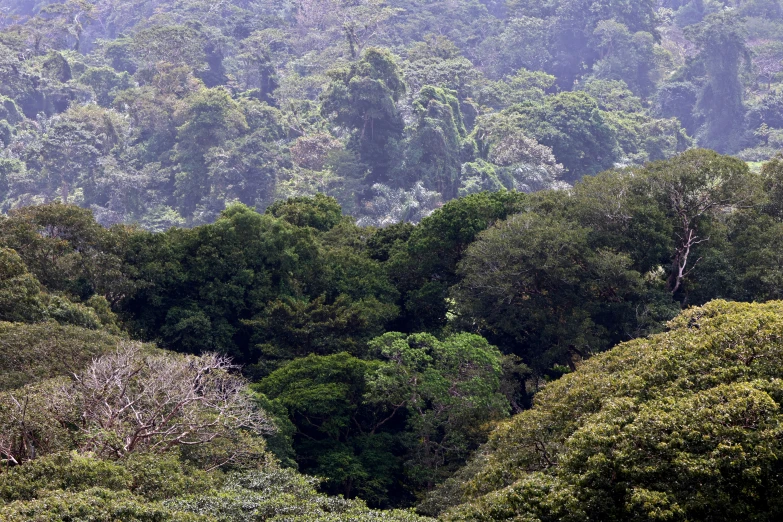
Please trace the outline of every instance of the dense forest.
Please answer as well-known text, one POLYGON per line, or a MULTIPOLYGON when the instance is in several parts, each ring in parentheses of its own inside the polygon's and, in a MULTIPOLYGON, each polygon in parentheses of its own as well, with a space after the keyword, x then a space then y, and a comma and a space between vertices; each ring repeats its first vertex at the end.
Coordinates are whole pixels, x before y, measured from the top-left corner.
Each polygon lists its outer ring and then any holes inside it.
POLYGON ((236 0, 228 1, 2 0, 0 12, 0 203, 3 210, 58 200, 92 209, 100 224, 136 223, 150 231, 211 223, 234 201, 262 210, 276 201, 320 193, 336 198, 345 212, 364 225, 383 226, 403 220, 416 222, 455 197, 502 189, 526 192, 568 186, 586 174, 668 158, 696 145, 754 162, 770 159, 783 143, 780 85, 783 81, 783 9, 777 0, 648 0, 615 2, 607 0, 453 0, 412 2, 405 0, 236 0))
POLYGON ((58 1, 0 0, 0 520, 53 522, 448 521, 775 521, 783 517, 783 436, 781 430, 783 323, 783 41, 783 4, 777 0, 458 0, 58 1))

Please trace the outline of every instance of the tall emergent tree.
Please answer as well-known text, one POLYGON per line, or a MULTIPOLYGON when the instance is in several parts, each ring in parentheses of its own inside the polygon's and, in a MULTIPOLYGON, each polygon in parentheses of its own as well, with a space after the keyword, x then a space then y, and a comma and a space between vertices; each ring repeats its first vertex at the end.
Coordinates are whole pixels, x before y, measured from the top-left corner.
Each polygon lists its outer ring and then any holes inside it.
POLYGON ((743 104, 744 89, 740 79, 740 68, 743 62, 749 63, 749 57, 745 42, 744 26, 739 21, 736 15, 729 11, 721 11, 706 18, 705 21, 691 28, 688 34, 700 48, 699 59, 703 61, 706 70, 707 80, 699 95, 696 110, 702 114, 705 122, 701 130, 701 145, 725 153, 735 152, 740 146, 740 141, 744 128, 743 123, 745 111, 743 104))
POLYGON ((351 130, 350 147, 356 151, 371 170, 372 181, 387 181, 390 170, 396 160, 395 150, 403 136, 404 123, 396 104, 407 90, 393 55, 385 49, 370 48, 365 51, 361 59, 347 68, 331 72, 332 81, 322 97, 321 113, 338 125, 351 130))

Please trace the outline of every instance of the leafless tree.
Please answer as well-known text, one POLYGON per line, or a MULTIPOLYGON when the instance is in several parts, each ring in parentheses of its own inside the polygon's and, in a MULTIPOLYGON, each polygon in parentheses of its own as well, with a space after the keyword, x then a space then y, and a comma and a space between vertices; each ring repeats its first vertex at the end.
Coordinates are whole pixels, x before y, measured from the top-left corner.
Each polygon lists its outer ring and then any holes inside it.
MULTIPOLYGON (((75 446, 81 451, 89 451, 106 458, 119 458, 136 451, 165 451, 174 447, 202 445, 220 439, 234 439, 239 431, 257 435, 273 432, 273 425, 264 412, 257 408, 247 391, 245 380, 234 372, 235 367, 227 357, 214 354, 183 356, 145 351, 139 343, 123 342, 114 353, 97 358, 86 370, 58 383, 56 390, 26 390, 25 394, 46 397, 36 408, 35 417, 49 419, 61 427, 68 427, 70 432, 76 431, 75 446)), ((15 412, 12 426, 0 421, 0 432, 8 432, 0 437, 0 452, 8 462, 18 462, 36 457, 29 440, 48 440, 56 430, 51 423, 33 433, 25 420, 31 415, 27 401, 21 393, 0 398, 0 410, 15 412)), ((234 456, 228 453, 223 460, 229 463, 234 456)))
POLYGON ((166 449, 173 446, 203 444, 234 430, 244 429, 261 434, 270 431, 272 426, 262 411, 256 408, 247 392, 245 380, 232 372, 235 368, 227 357, 214 354, 200 356, 176 357, 165 354, 145 355, 138 343, 123 343, 115 353, 98 359, 83 373, 75 376, 72 382, 61 390, 80 409, 79 429, 85 436, 83 448, 101 454, 110 454, 119 457, 140 449, 166 449))

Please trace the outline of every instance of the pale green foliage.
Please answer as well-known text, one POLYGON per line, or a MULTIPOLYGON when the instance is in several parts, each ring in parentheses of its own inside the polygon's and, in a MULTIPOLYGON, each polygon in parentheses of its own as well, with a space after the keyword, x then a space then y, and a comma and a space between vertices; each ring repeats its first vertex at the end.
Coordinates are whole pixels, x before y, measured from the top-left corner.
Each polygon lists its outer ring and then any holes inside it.
POLYGON ((420 181, 409 190, 392 188, 387 185, 379 183, 373 184, 371 192, 374 197, 365 203, 364 216, 357 221, 358 226, 368 226, 385 227, 403 221, 418 222, 425 218, 442 205, 442 199, 439 193, 426 188, 420 181))
POLYGON ((73 452, 41 457, 22 466, 11 467, 0 473, 0 504, 18 501, 29 501, 41 496, 45 492, 53 492, 60 490, 75 492, 97 487, 118 492, 127 491, 150 501, 161 500, 195 490, 206 490, 221 486, 224 476, 219 473, 208 473, 198 469, 183 459, 175 451, 166 455, 152 454, 137 454, 121 461, 101 460, 92 455, 83 455, 73 452))
POLYGON ((423 522, 427 520, 409 511, 396 510, 390 511, 369 510, 361 500, 347 500, 340 497, 328 497, 317 492, 315 488, 320 481, 285 469, 272 469, 236 475, 229 478, 223 490, 203 495, 194 495, 166 502, 166 506, 174 510, 191 512, 212 517, 218 520, 230 522, 250 522, 258 520, 273 522, 335 522, 348 520, 358 522, 385 521, 394 522, 423 522))
POLYGON ((41 297, 42 292, 40 284, 36 278, 29 272, 19 256, 14 250, 3 247, 0 251, 0 319, 7 321, 41 321, 44 316, 44 307, 41 297))
POLYGON ((98 520, 130 520, 136 522, 211 522, 215 519, 170 511, 156 503, 150 503, 127 492, 117 492, 100 488, 95 488, 77 493, 69 493, 61 491, 53 492, 33 501, 22 503, 13 503, 0 508, 0 517, 7 522, 51 521, 68 520, 83 522, 98 520))
POLYGON ((34 381, 69 374, 85 367, 95 358, 114 349, 118 340, 116 336, 103 332, 50 322, 35 324, 11 323, 0 322, 0 386, 0 391, 25 385, 34 381))
POLYGON ((486 163, 480 159, 475 163, 463 164, 461 195, 478 191, 470 188, 471 184, 478 184, 482 190, 496 190, 503 188, 525 192, 531 192, 554 188, 563 188, 567 185, 560 181, 565 169, 557 161, 550 148, 540 144, 523 128, 519 118, 504 113, 491 113, 478 119, 473 135, 478 147, 478 154, 486 163), (485 182, 494 178, 499 187, 495 187, 485 182), (477 182, 477 176, 486 181, 477 182))
POLYGON ((24 465, 0 475, 0 520, 12 522, 34 520, 57 521, 61 520, 86 521, 119 520, 141 522, 181 521, 228 522, 253 522, 261 520, 271 522, 335 522, 348 520, 358 522, 424 522, 431 520, 403 510, 381 511, 370 510, 363 501, 324 496, 316 490, 320 480, 302 475, 290 469, 281 469, 273 462, 265 462, 262 469, 232 474, 198 472, 175 457, 139 456, 117 463, 98 460, 93 457, 63 454, 24 465))

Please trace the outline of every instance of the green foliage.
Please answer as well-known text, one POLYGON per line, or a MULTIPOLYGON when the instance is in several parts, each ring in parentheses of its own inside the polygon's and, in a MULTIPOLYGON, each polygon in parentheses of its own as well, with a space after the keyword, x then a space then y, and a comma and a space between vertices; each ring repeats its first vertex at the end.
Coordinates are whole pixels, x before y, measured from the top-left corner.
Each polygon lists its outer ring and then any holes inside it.
POLYGON ((5 321, 34 322, 42 320, 45 314, 42 294, 40 284, 28 271, 18 254, 13 249, 3 248, 0 252, 0 319, 5 321))
POLYGON ((485 193, 471 195, 449 203, 426 219, 413 230, 407 242, 392 250, 387 265, 396 286, 401 290, 404 309, 404 319, 408 332, 423 329, 435 329, 443 326, 446 320, 448 289, 457 280, 456 266, 469 244, 473 242, 476 236, 495 222, 522 209, 526 199, 524 194, 509 192, 485 193))
POLYGON ((72 373, 85 367, 96 357, 116 348, 117 338, 103 331, 89 330, 75 326, 47 322, 38 324, 0 323, 0 352, 3 362, 0 372, 0 391, 21 387, 32 382, 72 373))
MULTIPOLYGON (((20 406, 31 407, 24 459, 86 446, 71 405, 61 397, 74 390, 70 378, 128 334, 185 353, 219 352, 244 365, 243 375, 281 385, 253 398, 279 427, 265 442, 242 431, 181 452, 180 463, 234 470, 267 466, 262 474, 220 485, 194 482, 175 492, 152 478, 147 493, 88 478, 77 489, 58 482, 47 492, 12 501, 0 518, 81 519, 416 519, 412 514, 371 512, 360 502, 315 494, 316 482, 271 465, 264 446, 285 464, 324 476, 323 491, 362 497, 373 506, 409 505, 437 483, 453 497, 484 462, 473 459, 458 479, 449 479, 507 410, 524 411, 538 391, 615 343, 659 332, 678 310, 719 298, 756 302, 780 297, 783 193, 778 160, 753 173, 740 161, 692 148, 696 143, 761 163, 782 146, 783 16, 778 0, 457 0, 448 2, 307 0, 207 3, 194 0, 84 3, 7 0, 0 16, 0 210, 9 216, 0 220, 0 320, 0 340, 3 437, 18 431, 20 406), (323 396, 294 393, 311 386, 323 396)), ((627 494, 615 483, 593 497, 579 492, 616 476, 615 469, 601 468, 581 482, 554 473, 527 477, 515 489, 493 494, 504 501, 466 518, 610 519, 616 515, 596 512, 627 494)), ((714 394, 665 406, 683 422, 643 428, 658 437, 702 421, 700 410, 731 417, 734 405, 769 414, 771 406, 751 390, 720 388, 729 409, 712 408, 714 394)), ((710 518, 667 490, 648 484, 631 489, 617 519, 710 518)), ((572 468, 582 470, 616 456, 603 439, 586 437, 572 468)), ((46 474, 76 467, 59 460, 33 481, 37 489, 46 474)), ((453 502, 433 497, 421 508, 433 514, 453 502)), ((627 418, 623 403, 605 413, 608 423, 627 418)), ((182 476, 171 462, 151 474, 182 476)), ((710 481, 683 478, 684 492, 710 481)), ((719 515, 754 519, 728 506, 719 515)), ((715 492, 716 506, 735 493, 715 492)))
POLYGON ((95 101, 103 107, 110 107, 117 92, 125 89, 130 88, 130 79, 127 73, 116 73, 115 70, 109 67, 90 67, 79 77, 79 82, 92 88, 95 95, 95 101))
POLYGON ((381 362, 360 360, 346 353, 324 356, 311 355, 294 360, 271 374, 253 387, 285 407, 297 431, 293 442, 300 470, 327 478, 327 491, 360 497, 380 503, 384 501, 399 472, 398 458, 391 447, 372 443, 372 439, 383 437, 375 434, 386 416, 365 404, 364 397, 367 392, 367 378, 379 368, 381 362))
POLYGON ((351 147, 358 152, 362 160, 372 168, 374 179, 378 181, 384 181, 394 161, 393 148, 402 137, 404 124, 395 104, 406 91, 400 72, 393 56, 386 50, 371 48, 364 52, 361 60, 351 65, 349 69, 333 71, 331 84, 323 95, 321 112, 324 116, 329 117, 337 124, 352 130, 351 147))
POLYGON ((358 521, 385 520, 393 522, 423 522, 427 520, 408 511, 372 511, 361 501, 324 496, 316 491, 318 480, 269 464, 263 470, 247 471, 226 476, 218 472, 206 473, 195 470, 173 457, 167 458, 145 456, 117 463, 98 460, 93 457, 63 454, 41 459, 0 474, 0 491, 6 504, 0 504, 0 516, 9 521, 36 520, 99 520, 170 521, 185 522, 210 521, 243 522, 253 520, 316 520, 325 522, 349 519, 358 521))
POLYGON ((528 103, 514 106, 508 111, 519 119, 519 126, 544 145, 551 147, 555 155, 568 171, 568 180, 575 181, 586 175, 591 175, 612 167, 616 159, 616 138, 595 101, 585 93, 577 92, 566 92, 547 98, 543 104, 528 103))
POLYGON ((473 134, 476 140, 478 161, 463 165, 461 193, 475 192, 470 185, 477 185, 493 192, 501 188, 528 193, 551 188, 561 188, 566 185, 559 181, 563 173, 563 166, 558 164, 550 148, 540 144, 533 138, 520 122, 519 118, 508 112, 491 114, 478 118, 473 134))
POLYGON ((222 476, 218 474, 209 474, 199 470, 179 459, 177 455, 136 455, 125 461, 120 462, 100 460, 92 456, 81 455, 74 452, 42 457, 22 466, 10 467, 0 475, 0 497, 5 503, 33 500, 44 492, 65 491, 76 492, 94 488, 101 488, 118 492, 127 491, 150 501, 156 501, 184 494, 197 489, 210 489, 222 484, 222 476))
MULTIPOLYGON (((723 48, 707 46, 693 59, 692 45, 701 46, 697 31, 687 30, 687 41, 671 23, 688 19, 687 9, 698 11, 697 22, 721 3, 664 5, 659 18, 655 2, 553 0, 538 4, 526 1, 464 0, 449 4, 374 0, 354 5, 333 0, 285 5, 278 0, 262 0, 252 7, 232 1, 213 11, 200 2, 135 2, 121 6, 109 0, 104 14, 74 1, 50 5, 34 5, 14 0, 0 37, 3 48, 0 124, 1 156, 24 164, 23 172, 0 183, 3 209, 56 200, 93 209, 100 224, 135 223, 156 231, 180 224, 194 226, 212 222, 236 200, 262 211, 277 200, 323 193, 336 197, 345 211, 368 223, 384 225, 403 219, 417 221, 453 197, 502 187, 529 192, 559 186, 560 165, 566 165, 570 182, 613 165, 667 158, 690 145, 675 122, 652 119, 655 98, 667 105, 659 114, 678 117, 692 135, 709 109, 690 98, 681 103, 667 95, 666 85, 683 84, 703 93, 717 73, 704 68, 723 48), (617 119, 593 114, 591 102, 571 95, 593 81, 622 81, 642 100, 617 119), (491 146, 505 152, 500 164, 473 147, 476 123, 522 103, 536 107, 507 139, 500 135, 491 146)), ((774 58, 775 30, 759 13, 775 12, 774 6, 744 2, 736 10, 762 26, 751 41, 764 42, 741 94, 751 102, 747 129, 737 124, 736 146, 749 147, 749 155, 768 157, 773 149, 751 134, 764 122, 776 131, 775 110, 759 109, 771 98, 779 61, 774 58), (753 79, 767 81, 766 93, 753 79)), ((736 27, 724 24, 713 35, 716 42, 736 27)), ((707 145, 712 138, 701 132, 698 138, 707 145)))
POLYGON ((369 342, 369 351, 381 360, 361 360, 346 353, 324 356, 309 355, 295 360, 275 371, 253 387, 277 404, 285 407, 296 429, 293 447, 301 470, 326 478, 325 491, 360 497, 378 505, 387 505, 394 499, 431 488, 453 472, 484 439, 493 422, 507 415, 509 404, 501 389, 503 366, 501 354, 483 338, 469 334, 455 334, 441 341, 428 334, 388 333, 369 342), (398 490, 403 480, 409 492, 398 490))
POLYGON ((176 193, 184 214, 189 215, 207 194, 209 186, 205 161, 205 154, 210 148, 222 145, 225 141, 238 137, 247 130, 247 122, 238 105, 224 89, 217 88, 197 91, 184 100, 184 107, 174 114, 174 119, 183 122, 177 129, 176 155, 182 167, 182 171, 176 177, 176 193))
POLYGON ((266 213, 282 219, 298 227, 311 227, 324 232, 334 228, 342 219, 342 210, 335 199, 327 197, 322 194, 318 194, 311 198, 293 198, 286 201, 278 201, 266 209, 266 213))
MULTIPOLYGON (((577 371, 547 386, 537 397, 536 406, 497 429, 461 488, 465 504, 446 513, 445 520, 503 520, 515 517, 524 520, 626 520, 630 513, 639 520, 734 519, 774 520, 780 516, 778 466, 780 449, 778 421, 781 390, 777 379, 781 331, 780 302, 750 305, 716 301, 702 308, 693 308, 671 322, 667 333, 624 344, 583 364, 577 371)), ((459 493, 449 500, 461 503, 459 493)))
POLYGON ((92 307, 72 302, 66 297, 45 293, 37 279, 29 273, 20 256, 13 249, 3 248, 0 251, 0 319, 7 321, 32 323, 47 320, 53 320, 62 324, 70 324, 89 329, 98 329, 105 325, 117 334, 116 317, 108 308, 108 303, 102 298, 96 296, 90 301, 93 305, 101 308, 101 318, 92 307))
POLYGON ((441 341, 428 334, 405 335, 400 333, 388 333, 371 342, 369 346, 390 363, 379 367, 369 379, 368 401, 378 404, 391 404, 393 415, 400 406, 408 411, 406 434, 408 450, 405 470, 413 484, 428 490, 451 474, 484 439, 493 422, 507 415, 509 403, 500 391, 502 370, 501 353, 482 337, 471 334, 455 334, 441 341))
POLYGON ((641 275, 630 268, 630 257, 605 250, 591 250, 588 240, 589 231, 573 222, 555 220, 533 213, 522 213, 514 216, 483 233, 469 248, 457 271, 463 279, 452 290, 457 312, 466 325, 481 317, 480 329, 503 341, 504 346, 513 346, 526 363, 534 365, 539 371, 607 347, 612 336, 608 330, 621 324, 619 317, 633 317, 635 296, 643 290, 641 275), (611 322, 602 324, 602 316, 612 317, 611 322))
POLYGON ((318 481, 289 470, 270 469, 230 477, 223 490, 204 495, 192 495, 179 499, 170 500, 165 504, 171 509, 205 515, 221 520, 241 522, 260 519, 274 521, 292 520, 298 521, 336 522, 340 520, 355 520, 359 522, 368 522, 378 520, 393 522, 424 522, 428 519, 416 516, 413 512, 400 510, 386 511, 369 510, 361 500, 347 500, 340 497, 330 497, 317 493, 315 489, 318 481))
POLYGON ((360 352, 362 340, 380 333, 384 324, 396 317, 395 291, 377 262, 366 258, 351 247, 333 247, 320 241, 322 232, 311 225, 326 229, 342 219, 333 199, 321 198, 292 200, 272 207, 267 214, 261 215, 242 205, 230 206, 216 223, 189 230, 173 230, 161 235, 137 234, 128 253, 138 271, 137 277, 145 282, 139 291, 123 303, 122 312, 133 320, 132 328, 147 339, 161 338, 164 346, 190 353, 215 350, 227 353, 241 362, 252 364, 264 356, 256 370, 263 374, 273 369, 275 360, 288 360, 311 352, 334 353, 348 349, 360 352))
POLYGON ((418 120, 416 129, 408 146, 409 151, 405 169, 408 176, 413 175, 416 180, 423 180, 426 187, 435 190, 448 199, 455 197, 460 175, 462 149, 470 144, 464 142, 466 133, 456 93, 430 86, 424 86, 419 92, 413 108, 418 120))
POLYGON ((58 204, 51 204, 34 207, 28 207, 11 212, 9 216, 0 221, 0 242, 18 253, 29 271, 51 292, 61 292, 77 300, 82 299, 86 300, 96 294, 101 295, 113 305, 133 291, 134 286, 127 274, 127 267, 123 266, 121 255, 131 231, 119 228, 108 230, 96 223, 91 212, 74 206, 58 204))
POLYGON ((705 125, 701 131, 703 135, 702 144, 723 153, 737 152, 743 127, 740 123, 744 115, 743 98, 743 90, 740 77, 740 69, 742 58, 748 59, 744 31, 733 14, 724 12, 710 16, 698 26, 692 28, 692 38, 701 48, 701 58, 704 62, 708 80, 700 93, 696 109, 704 115, 705 125))
POLYGON ((14 503, 0 508, 0 515, 10 522, 37 520, 115 520, 120 519, 144 522, 192 522, 210 520, 205 518, 181 513, 172 512, 155 503, 150 503, 127 492, 118 492, 97 488, 77 493, 67 493, 59 491, 32 501, 23 503, 14 503))

